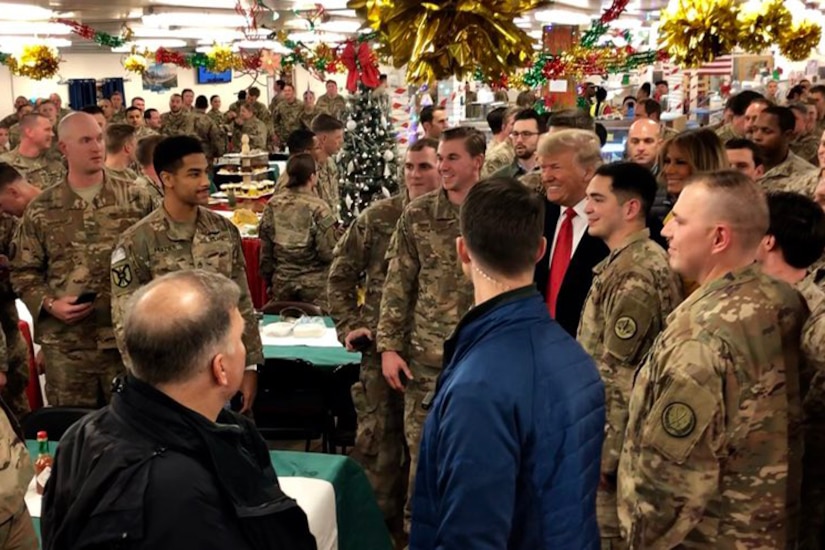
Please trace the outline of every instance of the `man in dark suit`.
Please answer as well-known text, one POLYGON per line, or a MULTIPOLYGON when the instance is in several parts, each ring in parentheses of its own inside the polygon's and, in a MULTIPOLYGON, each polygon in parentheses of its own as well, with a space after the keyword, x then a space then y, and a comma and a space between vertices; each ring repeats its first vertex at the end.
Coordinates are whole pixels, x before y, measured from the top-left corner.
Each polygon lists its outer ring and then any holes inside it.
POLYGON ((588 234, 585 209, 587 185, 602 161, 600 142, 595 133, 586 130, 568 129, 549 133, 541 138, 538 148, 538 154, 542 175, 542 182, 547 198, 544 235, 548 244, 544 257, 537 263, 534 279, 547 304, 550 313, 567 332, 575 337, 584 302, 589 291, 593 276, 593 268, 608 255, 609 251, 604 242, 588 234))

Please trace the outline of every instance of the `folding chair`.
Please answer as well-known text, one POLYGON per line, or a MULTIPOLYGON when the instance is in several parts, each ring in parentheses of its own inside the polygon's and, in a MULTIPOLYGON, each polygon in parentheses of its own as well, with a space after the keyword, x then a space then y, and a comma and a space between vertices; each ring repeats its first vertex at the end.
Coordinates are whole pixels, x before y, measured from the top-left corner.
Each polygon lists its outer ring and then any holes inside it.
POLYGON ((86 415, 95 411, 91 409, 72 407, 50 407, 40 408, 24 416, 21 420, 21 425, 26 439, 36 439, 38 431, 46 431, 50 441, 58 441, 71 426, 86 415))

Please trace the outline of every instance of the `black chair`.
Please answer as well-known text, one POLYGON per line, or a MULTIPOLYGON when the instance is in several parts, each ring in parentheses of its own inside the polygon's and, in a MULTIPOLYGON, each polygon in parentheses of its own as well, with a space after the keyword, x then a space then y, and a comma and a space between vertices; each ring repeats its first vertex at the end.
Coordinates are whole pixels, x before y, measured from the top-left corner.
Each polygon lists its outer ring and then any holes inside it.
POLYGON ((357 416, 352 399, 351 388, 360 378, 360 363, 352 363, 339 366, 333 371, 329 391, 328 401, 330 418, 330 432, 327 437, 328 443, 328 450, 333 453, 337 453, 340 446, 341 454, 346 454, 346 448, 354 446, 357 427, 357 416))
POLYGON ((38 431, 46 431, 50 441, 58 441, 71 426, 86 415, 94 411, 94 409, 79 408, 71 407, 42 407, 24 416, 21 420, 21 425, 26 439, 36 439, 38 431))
POLYGON ((297 313, 308 316, 324 316, 323 310, 318 305, 303 302, 283 301, 271 301, 262 306, 261 310, 264 314, 277 315, 284 315, 288 316, 297 313))
POLYGON ((312 440, 321 439, 323 449, 326 450, 326 435, 329 431, 329 420, 326 393, 327 382, 323 372, 306 361, 298 359, 266 359, 264 365, 258 370, 258 392, 253 407, 253 412, 257 428, 266 440, 305 440, 308 453, 312 440))

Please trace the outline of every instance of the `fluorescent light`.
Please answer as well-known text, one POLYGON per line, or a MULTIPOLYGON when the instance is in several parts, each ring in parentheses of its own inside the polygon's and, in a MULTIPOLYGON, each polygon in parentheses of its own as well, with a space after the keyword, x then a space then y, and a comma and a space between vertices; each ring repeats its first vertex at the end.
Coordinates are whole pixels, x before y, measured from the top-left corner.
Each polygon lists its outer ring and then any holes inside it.
POLYGON ((528 29, 533 27, 533 24, 529 18, 524 17, 520 17, 513 20, 514 24, 518 27, 528 29))
POLYGON ((331 20, 331 21, 317 25, 316 28, 323 31, 326 31, 342 33, 356 33, 363 25, 360 21, 342 20, 331 20))
MULTIPOLYGON (((202 8, 207 3, 203 0, 153 0, 149 3, 156 5, 179 7, 202 8)), ((236 0, 209 0, 208 5, 211 9, 234 9, 236 5, 236 0)))
MULTIPOLYGON (((342 10, 347 9, 348 0, 326 0, 322 3, 327 12, 334 10, 342 10)), ((317 2, 313 0, 295 0, 293 3, 293 9, 301 11, 308 11, 315 10, 317 2)))
MULTIPOLYGON (((195 50, 196 52, 201 53, 208 53, 212 50, 214 46, 210 44, 211 45, 199 45, 195 50)), ((232 52, 238 52, 240 48, 237 44, 233 44, 229 46, 232 52)))
POLYGON ((537 40, 541 40, 543 36, 543 31, 541 30, 532 30, 527 33, 530 37, 535 39, 537 40))
POLYGON ((571 25, 585 25, 591 22, 591 18, 587 15, 576 11, 557 9, 550 9, 535 12, 534 16, 537 21, 548 23, 571 25))
POLYGON ((0 13, 3 13, 2 18, 6 20, 24 21, 28 20, 35 21, 45 21, 50 19, 54 14, 53 10, 27 4, 7 3, 0 3, 0 13))
POLYGON ((306 32, 301 32, 297 33, 293 33, 289 35, 289 39, 298 42, 302 42, 307 44, 321 42, 329 43, 345 41, 348 37, 342 34, 330 33, 306 32))
POLYGON ((4 48, 13 49, 22 49, 23 46, 36 44, 40 44, 56 48, 64 48, 72 46, 72 41, 65 38, 42 38, 44 39, 34 38, 34 39, 30 36, 4 36, 2 40, 4 48))
POLYGON ((70 34, 72 31, 68 26, 57 23, 20 23, 0 22, 0 35, 12 34, 23 35, 58 35, 62 36, 70 34))
POLYGON ((142 16, 143 25, 160 28, 165 28, 177 26, 184 27, 223 27, 238 28, 246 26, 247 22, 245 16, 234 13, 179 12, 167 12, 163 13, 154 13, 142 16))
POLYGON ((240 41, 234 44, 239 48, 244 49, 252 49, 254 50, 267 49, 275 53, 287 54, 292 52, 290 50, 281 44, 275 41, 260 40, 258 41, 250 41, 240 41))
POLYGON ((111 49, 112 52, 119 53, 131 53, 132 48, 135 47, 140 51, 147 49, 153 51, 162 48, 168 49, 177 48, 183 48, 187 46, 187 42, 179 39, 160 39, 158 40, 138 40, 132 43, 128 43, 121 47, 111 49))

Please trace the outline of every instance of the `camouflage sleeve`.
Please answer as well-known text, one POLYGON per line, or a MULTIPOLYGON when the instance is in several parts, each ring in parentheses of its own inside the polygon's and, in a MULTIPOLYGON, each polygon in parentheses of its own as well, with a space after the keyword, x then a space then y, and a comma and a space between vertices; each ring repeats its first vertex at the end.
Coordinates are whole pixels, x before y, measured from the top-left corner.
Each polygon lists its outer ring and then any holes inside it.
POLYGON ((226 143, 222 132, 217 124, 212 120, 208 133, 215 157, 220 157, 224 155, 226 151, 226 143))
POLYGON ((333 261, 333 251, 336 245, 337 239, 335 231, 336 220, 331 211, 327 205, 323 205, 315 210, 314 215, 315 219, 314 228, 314 237, 318 256, 322 261, 328 263, 333 261))
POLYGON ((141 219, 147 216, 162 205, 162 200, 159 201, 157 197, 152 194, 149 190, 144 187, 137 185, 131 185, 129 191, 133 203, 140 213, 141 219))
POLYGON ((270 287, 272 283, 272 277, 275 270, 274 247, 274 221, 273 219, 274 211, 273 205, 267 204, 265 208, 259 224, 258 233, 261 243, 261 247, 259 261, 259 274, 264 280, 267 287, 270 287))
POLYGON ((241 291, 239 310, 245 322, 244 332, 242 337, 246 350, 246 365, 262 365, 264 361, 262 345, 258 324, 248 284, 245 261, 240 234, 237 228, 231 224, 226 224, 229 228, 233 254, 231 279, 237 284, 241 291))
MULTIPOLYGON (((637 478, 629 482, 638 489, 638 500, 628 536, 629 548, 677 548, 700 521, 710 500, 719 494, 720 463, 726 459, 727 435, 725 429, 725 412, 722 373, 733 369, 724 360, 719 352, 702 342, 690 340, 677 343, 668 354, 667 378, 640 427, 639 444, 640 454, 637 478)), ((741 479, 742 484, 763 484, 768 491, 771 484, 762 479, 741 479)))
POLYGON ((382 293, 376 342, 378 352, 391 351, 402 352, 406 347, 406 335, 409 331, 413 313, 414 299, 417 294, 417 287, 420 264, 415 239, 410 227, 409 213, 407 209, 400 219, 389 245, 386 257, 389 261, 387 274, 382 293))
POLYGON ((284 126, 284 118, 281 111, 280 104, 275 107, 272 113, 272 127, 274 132, 278 137, 282 143, 285 143, 288 136, 284 135, 285 131, 284 126))
POLYGON ((499 170, 511 164, 514 160, 514 156, 509 154, 509 150, 506 146, 500 145, 489 152, 485 159, 481 172, 481 179, 487 178, 499 170))
POLYGON ((44 299, 53 292, 46 283, 47 261, 47 253, 44 246, 45 239, 40 223, 42 215, 39 209, 26 208, 22 219, 15 232, 10 252, 11 278, 12 285, 16 293, 25 304, 35 321, 39 318, 44 299))
POLYGON ((602 473, 616 474, 628 418, 629 399, 635 373, 644 354, 649 348, 659 329, 656 319, 659 314, 659 306, 655 290, 648 286, 641 286, 639 278, 624 278, 609 294, 615 298, 604 313, 603 356, 594 358, 606 383, 606 426, 602 457, 602 473))
POLYGON ((134 293, 142 286, 151 281, 152 277, 148 264, 148 249, 134 239, 121 237, 111 256, 110 280, 111 284, 111 310, 113 327, 117 344, 126 365, 130 366, 130 360, 126 351, 123 322, 129 301, 134 293))
MULTIPOLYGON (((342 341, 348 333, 358 327, 358 309, 357 289, 362 273, 367 269, 370 250, 369 227, 361 216, 349 227, 334 249, 332 264, 329 272, 328 285, 328 301, 331 313, 336 322, 336 327, 339 337, 342 341)), ((367 327, 374 331, 376 327, 367 327)))

